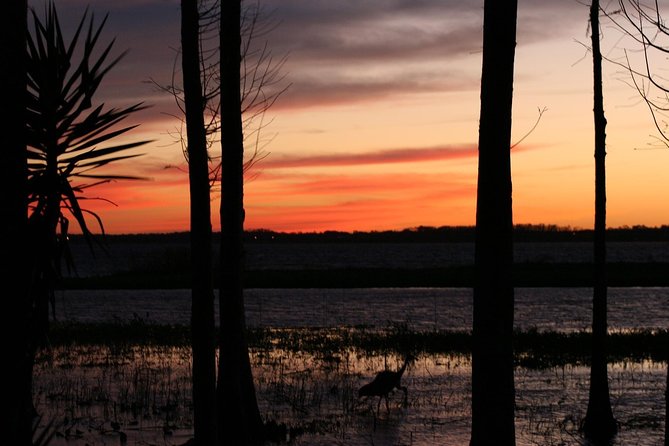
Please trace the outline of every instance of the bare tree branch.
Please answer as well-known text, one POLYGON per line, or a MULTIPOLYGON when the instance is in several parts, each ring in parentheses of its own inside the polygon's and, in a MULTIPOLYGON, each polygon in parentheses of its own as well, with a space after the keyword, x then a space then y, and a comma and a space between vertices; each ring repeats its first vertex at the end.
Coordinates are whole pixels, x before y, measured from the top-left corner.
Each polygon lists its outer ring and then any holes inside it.
POLYGON ((619 9, 605 14, 617 28, 641 47, 638 51, 641 55, 640 68, 634 68, 630 55, 634 50, 624 49, 624 61, 609 61, 623 68, 629 77, 629 85, 635 90, 645 103, 651 116, 654 125, 660 136, 656 141, 662 141, 662 145, 669 148, 669 127, 666 120, 666 114, 669 110, 669 80, 659 74, 659 70, 653 66, 652 60, 655 55, 664 55, 669 54, 669 29, 662 18, 658 1, 654 0, 649 3, 643 3, 639 0, 618 0, 619 9))
POLYGON ((534 124, 527 133, 526 133, 516 142, 511 145, 511 149, 515 148, 517 146, 529 136, 531 135, 538 126, 544 113, 548 110, 546 106, 542 108, 538 108, 538 115, 537 119, 534 124))
MULTIPOLYGON (((240 87, 242 105, 244 137, 247 144, 244 169, 247 173, 269 154, 264 150, 274 137, 263 137, 263 131, 273 121, 266 118, 266 113, 278 99, 291 86, 285 82, 283 67, 287 59, 287 55, 277 59, 273 55, 266 38, 279 24, 266 13, 257 0, 246 5, 241 18, 242 42, 242 67, 240 87)), ((200 44, 202 83, 204 103, 202 112, 204 116, 210 162, 210 179, 213 190, 220 182, 220 155, 211 153, 214 147, 218 147, 220 131, 220 111, 219 34, 220 0, 200 0, 198 5, 200 14, 200 44)), ((181 147, 187 162, 187 142, 185 138, 183 118, 184 111, 183 90, 178 81, 180 50, 176 52, 170 85, 162 85, 154 80, 150 82, 160 90, 172 95, 182 116, 177 116, 181 124, 178 129, 170 134, 181 147)), ((258 175, 250 175, 247 180, 251 179, 258 175)))

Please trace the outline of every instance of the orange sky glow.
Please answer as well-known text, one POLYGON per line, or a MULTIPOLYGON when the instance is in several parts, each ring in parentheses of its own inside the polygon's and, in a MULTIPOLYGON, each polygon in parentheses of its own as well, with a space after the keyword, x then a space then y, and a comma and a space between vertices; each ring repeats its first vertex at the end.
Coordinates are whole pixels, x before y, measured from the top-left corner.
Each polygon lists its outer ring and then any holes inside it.
MULTIPOLYGON (((479 99, 483 2, 431 0, 418 2, 386 1, 355 2, 260 0, 278 25, 266 38, 275 56, 288 56, 282 70, 289 88, 269 111, 262 135, 264 156, 248 174, 245 190, 246 228, 305 232, 329 230, 389 230, 420 226, 473 225, 475 220, 479 99)), ((586 47, 588 40, 588 8, 571 0, 520 2, 514 92, 513 141, 520 141, 536 123, 540 110, 546 108, 536 128, 512 150, 514 223, 543 223, 586 228, 593 227, 594 179, 591 59, 586 47)), ((148 82, 170 83, 179 33, 179 2, 148 0, 139 2, 95 1, 95 14, 110 13, 105 36, 117 37, 116 50, 131 50, 111 73, 98 98, 111 106, 144 101, 152 106, 129 119, 142 125, 125 136, 128 140, 151 139, 151 143, 136 150, 145 155, 107 169, 112 172, 143 176, 143 181, 117 181, 88 190, 89 197, 107 199, 86 201, 86 206, 102 218, 107 233, 186 232, 189 228, 188 176, 181 146, 173 137, 179 124, 175 102, 148 82)), ((605 112, 608 120, 607 143, 608 226, 669 224, 669 149, 653 149, 655 130, 647 110, 629 84, 629 75, 619 66, 609 62, 604 65, 605 112)), ((621 60, 624 48, 632 46, 611 23, 604 21, 602 46, 608 59, 621 60)), ((57 1, 63 21, 77 22, 85 6, 80 0, 57 1)), ((212 226, 218 231, 219 195, 212 194, 212 226)))

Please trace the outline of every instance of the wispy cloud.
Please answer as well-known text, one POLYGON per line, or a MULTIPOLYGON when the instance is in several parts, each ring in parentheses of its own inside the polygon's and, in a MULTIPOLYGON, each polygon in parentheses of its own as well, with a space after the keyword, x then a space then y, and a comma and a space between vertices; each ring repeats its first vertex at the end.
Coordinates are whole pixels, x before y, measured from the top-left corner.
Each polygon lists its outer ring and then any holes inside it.
POLYGON ((302 73, 292 77, 290 86, 273 106, 272 111, 278 111, 288 109, 302 109, 312 107, 367 103, 390 98, 414 94, 473 90, 479 86, 478 80, 462 75, 451 73, 436 73, 432 70, 427 69, 409 73, 405 69, 403 74, 399 75, 389 73, 376 75, 372 78, 366 77, 362 74, 357 78, 350 76, 339 76, 334 73, 324 76, 313 73, 302 73))
POLYGON ((401 174, 340 174, 326 175, 304 174, 293 171, 283 174, 272 171, 269 175, 262 175, 258 180, 248 185, 247 220, 249 227, 256 228, 264 227, 287 231, 294 231, 306 228, 321 230, 336 228, 344 230, 369 229, 395 229, 423 224, 445 224, 449 222, 464 222, 471 217, 476 192, 475 173, 447 174, 431 173, 427 174, 408 172, 401 174))
POLYGON ((349 153, 297 156, 284 156, 270 157, 264 160, 262 164, 264 168, 316 167, 333 166, 345 166, 375 164, 404 163, 411 162, 420 162, 474 157, 477 153, 476 145, 464 145, 462 146, 447 146, 423 148, 408 148, 390 149, 361 153, 349 153))
POLYGON ((386 197, 344 199, 329 203, 301 205, 294 203, 269 208, 250 204, 247 209, 248 228, 270 228, 283 231, 300 231, 306 228, 310 231, 321 231, 335 228, 348 231, 398 229, 422 225, 464 224, 473 217, 475 191, 460 200, 448 199, 444 197, 440 200, 425 200, 417 204, 416 200, 422 198, 414 196, 386 197))
POLYGON ((274 173, 261 175, 256 181, 250 183, 246 186, 251 192, 249 198, 254 199, 251 195, 257 196, 278 198, 292 196, 340 196, 354 197, 364 195, 369 196, 373 195, 380 196, 405 196, 411 194, 425 194, 427 189, 431 193, 438 191, 458 194, 463 190, 469 191, 475 182, 473 170, 471 174, 457 174, 445 175, 437 173, 416 173, 408 172, 400 174, 392 174, 388 173, 380 174, 343 174, 319 175, 311 173, 290 172, 285 174, 274 173))
MULTIPOLYGON (((346 2, 286 0, 271 0, 265 3, 267 14, 279 24, 276 31, 269 36, 274 55, 289 55, 285 68, 292 86, 276 104, 276 109, 335 105, 383 99, 393 96, 418 93, 472 90, 479 86, 483 12, 482 5, 469 2, 442 0, 405 1, 397 0, 377 0, 361 2, 346 2)), ((531 0, 519 6, 518 43, 524 45, 554 39, 556 27, 573 26, 585 10, 566 0, 550 1, 531 0)))

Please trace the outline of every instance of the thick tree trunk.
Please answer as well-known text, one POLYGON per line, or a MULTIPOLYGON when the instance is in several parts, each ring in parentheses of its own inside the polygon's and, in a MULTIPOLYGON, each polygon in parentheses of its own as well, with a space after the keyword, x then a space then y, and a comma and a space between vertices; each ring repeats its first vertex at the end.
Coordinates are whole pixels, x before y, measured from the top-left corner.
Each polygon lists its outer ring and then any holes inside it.
POLYGON ((512 279, 513 251, 512 187, 510 153, 517 4, 516 0, 486 0, 484 8, 484 25, 479 142, 479 160, 476 229, 473 344, 472 361, 472 427, 471 446, 504 446, 515 445, 514 407, 515 403, 513 350, 512 346, 514 303, 514 292, 512 279))
POLYGON ((0 71, 0 83, 3 87, 5 96, 0 112, 0 124, 2 128, 3 146, 0 152, 0 178, 2 190, 6 192, 5 201, 0 211, 0 219, 3 249, 5 249, 8 261, 2 270, 3 286, 9 291, 3 303, 2 330, 4 368, 6 385, 0 412, 0 429, 5 443, 20 446, 31 445, 32 403, 32 362, 30 352, 30 331, 29 268, 27 264, 27 160, 25 122, 27 67, 26 62, 27 4, 25 0, 16 0, 4 4, 0 16, 0 44, 5 63, 0 71))
POLYGON ((669 352, 668 350, 667 369, 667 375, 665 389, 665 431, 664 446, 669 446, 669 352))
POLYGON ((220 102, 222 131, 221 230, 220 344, 218 384, 217 388, 218 402, 219 440, 221 444, 241 445, 254 443, 262 438, 263 424, 258 407, 247 347, 242 278, 244 257, 243 240, 244 209, 243 204, 243 139, 240 85, 241 40, 240 29, 241 1, 237 0, 221 2, 220 58, 221 98, 220 102))
POLYGON ((216 378, 214 297, 212 275, 212 239, 209 172, 209 164, 204 117, 204 101, 201 82, 199 40, 199 17, 197 0, 181 0, 181 35, 183 83, 186 115, 190 194, 192 307, 191 318, 193 369, 192 374, 194 425, 194 434, 195 444, 199 446, 208 446, 216 444, 216 378))
POLYGON ((617 433, 617 425, 613 415, 610 401, 607 368, 607 287, 606 264, 606 187, 605 168, 606 146, 606 120, 603 107, 602 74, 599 28, 599 0, 593 0, 590 10, 590 18, 592 33, 593 68, 594 90, 595 162, 595 217, 594 240, 594 277, 591 368, 590 380, 589 401, 583 428, 584 433, 589 439, 605 444, 617 433))

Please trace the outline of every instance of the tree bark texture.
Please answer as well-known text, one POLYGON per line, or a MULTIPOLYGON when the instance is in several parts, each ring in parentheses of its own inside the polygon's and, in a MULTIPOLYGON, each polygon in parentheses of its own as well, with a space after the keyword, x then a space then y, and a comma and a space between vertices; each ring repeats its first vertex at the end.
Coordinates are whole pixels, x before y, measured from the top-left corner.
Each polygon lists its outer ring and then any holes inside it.
POLYGON ((15 0, 4 3, 0 17, 0 46, 5 62, 0 72, 0 84, 4 89, 4 100, 0 112, 0 124, 2 128, 3 146, 0 152, 0 179, 5 196, 5 202, 0 210, 2 229, 2 246, 8 260, 2 269, 3 283, 7 292, 3 303, 5 307, 3 312, 2 331, 6 386, 0 416, 0 426, 5 443, 20 446, 27 446, 32 444, 32 366, 30 322, 30 305, 29 292, 30 276, 27 255, 27 162, 26 139, 27 54, 26 47, 27 23, 27 1, 15 0))
POLYGON ((514 292, 512 280, 513 252, 512 184, 510 154, 517 5, 517 0, 485 0, 484 12, 483 50, 479 139, 479 159, 476 224, 473 346, 472 359, 472 425, 471 446, 515 446, 514 406, 515 400, 512 339, 514 310, 514 292))
POLYGON ((239 445, 255 443, 262 438, 263 424, 258 407, 245 334, 246 329, 242 281, 244 257, 243 236, 244 213, 243 200, 243 137, 240 84, 241 54, 241 32, 240 28, 241 4, 239 0, 221 2, 220 56, 221 98, 220 104, 222 133, 221 230, 220 343, 218 383, 217 387, 218 401, 219 439, 221 444, 239 445))
POLYGON ((206 130, 203 116, 204 108, 200 65, 198 0, 181 0, 181 35, 183 84, 185 104, 190 195, 191 290, 192 294, 191 325, 193 365, 192 376, 193 394, 194 434, 195 444, 199 446, 207 446, 216 444, 216 369, 215 317, 212 273, 212 236, 209 175, 209 160, 207 150, 206 130))
POLYGON ((606 120, 603 107, 602 68, 602 57, 600 47, 599 24, 599 0, 593 0, 590 10, 590 18, 592 34, 593 72, 594 93, 595 163, 595 213, 594 236, 594 274, 592 340, 592 355, 588 406, 583 426, 584 434, 590 439, 605 444, 617 433, 617 425, 613 415, 610 400, 607 369, 607 292, 606 257, 606 174, 605 166, 606 148, 606 120))
MULTIPOLYGON (((667 361, 668 365, 667 366, 667 375, 665 389, 665 429, 664 446, 669 446, 669 359, 667 361)), ((669 358, 669 351, 668 352, 667 358, 669 358)))

